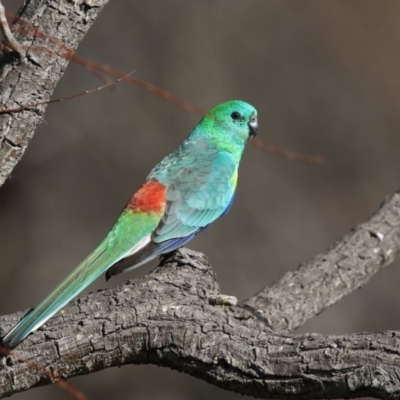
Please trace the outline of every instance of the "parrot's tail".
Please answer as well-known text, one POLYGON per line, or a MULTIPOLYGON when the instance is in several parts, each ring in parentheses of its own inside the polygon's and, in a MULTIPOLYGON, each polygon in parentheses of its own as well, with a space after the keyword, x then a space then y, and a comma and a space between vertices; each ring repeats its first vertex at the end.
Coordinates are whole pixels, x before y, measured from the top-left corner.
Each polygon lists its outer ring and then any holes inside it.
POLYGON ((36 307, 26 314, 17 325, 0 340, 0 345, 6 349, 11 350, 24 340, 29 334, 37 329, 56 313, 71 300, 119 259, 114 256, 108 255, 106 251, 106 241, 105 241, 95 250, 74 270, 36 307))

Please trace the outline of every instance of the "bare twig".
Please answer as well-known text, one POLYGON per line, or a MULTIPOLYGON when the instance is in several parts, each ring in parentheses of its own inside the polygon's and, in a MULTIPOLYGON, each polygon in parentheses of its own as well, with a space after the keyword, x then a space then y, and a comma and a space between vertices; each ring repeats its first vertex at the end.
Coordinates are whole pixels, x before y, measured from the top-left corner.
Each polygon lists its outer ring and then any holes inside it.
POLYGON ((85 95, 91 94, 113 86, 119 83, 129 76, 134 72, 132 71, 121 78, 115 81, 107 83, 99 87, 82 92, 69 96, 57 99, 39 102, 32 104, 14 108, 8 108, 1 110, 0 108, 0 114, 12 113, 19 112, 25 110, 34 109, 41 105, 50 104, 71 100, 79 97, 85 95))
POLYGON ((259 148, 263 151, 271 155, 282 157, 299 163, 310 164, 314 164, 321 165, 325 163, 324 157, 317 155, 308 155, 300 154, 284 148, 273 146, 262 141, 256 137, 251 141, 254 146, 259 148))
MULTIPOLYGON (((22 361, 27 365, 28 365, 31 370, 40 370, 50 381, 54 383, 63 390, 69 393, 78 400, 88 400, 84 393, 70 383, 65 381, 62 377, 57 377, 52 369, 48 369, 43 365, 39 363, 36 359, 24 359, 20 361, 22 361)), ((10 356, 10 350, 3 347, 1 347, 1 352, 2 356, 10 356)))
POLYGON ((60 379, 56 381, 56 383, 60 388, 69 393, 76 399, 79 400, 88 400, 87 396, 81 391, 71 384, 63 379, 60 379))
POLYGON ((9 26, 5 13, 5 9, 0 0, 0 28, 5 38, 9 45, 8 47, 10 48, 15 52, 22 56, 23 48, 15 38, 9 26))
MULTIPOLYGON (((29 35, 34 38, 37 37, 49 40, 53 47, 33 45, 30 45, 29 49, 32 53, 58 57, 74 62, 81 65, 88 71, 104 79, 108 76, 116 77, 145 90, 189 112, 201 115, 206 114, 205 110, 177 97, 172 93, 153 84, 138 78, 129 77, 108 65, 99 63, 85 58, 78 55, 74 49, 56 37, 48 35, 33 25, 30 21, 18 16, 17 21, 22 25, 18 27, 18 33, 25 35, 29 35)), ((311 156, 299 154, 289 150, 270 145, 257 138, 250 143, 268 154, 283 157, 295 162, 313 164, 321 164, 325 161, 319 156, 311 156)), ((75 98, 84 94, 90 93, 93 91, 87 91, 64 99, 48 100, 37 102, 33 102, 28 105, 15 107, 8 107, 3 105, 3 110, 0 109, 0 114, 10 114, 29 109, 34 109, 39 106, 75 98)))

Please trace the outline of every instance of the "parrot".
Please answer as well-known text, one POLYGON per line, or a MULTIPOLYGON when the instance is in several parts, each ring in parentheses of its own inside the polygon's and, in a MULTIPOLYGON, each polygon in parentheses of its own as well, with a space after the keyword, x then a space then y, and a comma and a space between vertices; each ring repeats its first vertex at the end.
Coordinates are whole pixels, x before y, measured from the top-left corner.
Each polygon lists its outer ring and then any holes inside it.
POLYGON ((257 110, 249 103, 239 100, 232 100, 219 105, 207 112, 180 146, 154 167, 138 191, 131 197, 111 231, 95 250, 85 259, 38 305, 27 313, 0 341, 3 348, 10 351, 20 344, 29 334, 35 331, 104 272, 107 280, 111 277, 134 269, 155 258, 179 249, 201 232, 217 219, 229 211, 235 196, 238 177, 238 168, 244 149, 250 138, 256 135, 258 130, 257 110))

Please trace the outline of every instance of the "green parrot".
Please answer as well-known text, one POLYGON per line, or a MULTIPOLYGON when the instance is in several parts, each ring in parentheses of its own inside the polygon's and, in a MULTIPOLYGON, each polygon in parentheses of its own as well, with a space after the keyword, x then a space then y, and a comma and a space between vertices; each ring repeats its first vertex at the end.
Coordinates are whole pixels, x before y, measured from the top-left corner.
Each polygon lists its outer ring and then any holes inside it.
POLYGON ((133 269, 160 255, 171 252, 181 247, 229 210, 234 199, 237 182, 239 164, 245 147, 250 137, 256 135, 258 129, 257 112, 255 108, 246 102, 235 100, 218 105, 206 114, 180 146, 163 160, 152 170, 143 184, 131 198, 111 231, 96 249, 80 264, 36 307, 26 314, 1 340, 1 345, 8 350, 14 349, 20 343, 32 332, 36 330, 105 271, 107 278, 133 269))

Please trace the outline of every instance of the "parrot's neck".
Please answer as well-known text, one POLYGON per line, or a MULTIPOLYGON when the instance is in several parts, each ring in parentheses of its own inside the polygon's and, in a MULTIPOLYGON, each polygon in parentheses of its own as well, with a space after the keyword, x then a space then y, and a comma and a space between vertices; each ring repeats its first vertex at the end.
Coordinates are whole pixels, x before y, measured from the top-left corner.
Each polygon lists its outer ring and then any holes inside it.
POLYGON ((233 155, 237 162, 239 163, 245 147, 246 143, 242 140, 236 140, 231 136, 224 135, 217 132, 209 131, 206 133, 201 129, 197 128, 190 134, 190 140, 193 140, 195 142, 200 142, 204 141, 207 145, 207 147, 211 147, 214 148, 220 152, 227 152, 233 155))

